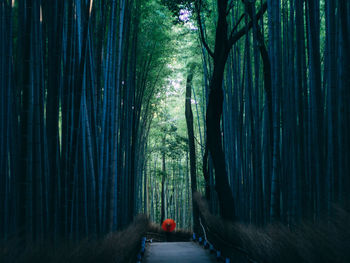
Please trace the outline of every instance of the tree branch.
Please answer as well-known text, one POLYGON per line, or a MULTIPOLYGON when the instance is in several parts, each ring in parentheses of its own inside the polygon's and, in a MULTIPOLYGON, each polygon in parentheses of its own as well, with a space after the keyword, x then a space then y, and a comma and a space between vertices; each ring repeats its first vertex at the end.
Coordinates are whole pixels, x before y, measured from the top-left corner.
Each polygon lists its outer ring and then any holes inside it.
POLYGON ((242 14, 242 15, 239 19, 235 26, 233 27, 230 37, 231 38, 238 27, 240 23, 245 16, 245 14, 242 14))
MULTIPOLYGON (((232 32, 228 41, 229 47, 232 47, 240 38, 246 34, 246 31, 253 27, 253 21, 250 21, 248 25, 247 25, 236 33, 233 32, 235 31, 237 24, 235 27, 232 31, 232 32)), ((267 2, 265 2, 257 14, 256 17, 257 21, 266 11, 267 9, 267 2)), ((242 16, 240 20, 243 18, 242 16)), ((238 24, 240 22, 239 20, 238 24)))
POLYGON ((214 57, 214 53, 213 52, 210 48, 205 39, 203 27, 201 19, 201 7, 202 1, 200 0, 198 4, 196 4, 197 6, 196 11, 197 9, 197 20, 200 30, 200 34, 201 40, 204 46, 208 53, 212 58, 214 57))
POLYGON ((230 5, 229 3, 228 9, 226 13, 226 17, 230 12, 231 10, 234 6, 234 2, 235 1, 231 0, 230 5))

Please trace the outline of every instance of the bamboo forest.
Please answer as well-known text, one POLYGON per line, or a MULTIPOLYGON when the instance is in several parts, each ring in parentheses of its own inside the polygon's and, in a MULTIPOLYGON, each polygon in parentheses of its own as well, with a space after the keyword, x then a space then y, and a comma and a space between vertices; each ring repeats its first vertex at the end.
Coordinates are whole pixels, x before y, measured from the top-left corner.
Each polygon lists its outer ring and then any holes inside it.
POLYGON ((350 0, 0 0, 0 262, 8 263, 17 262, 190 262, 321 263, 350 263, 350 0))

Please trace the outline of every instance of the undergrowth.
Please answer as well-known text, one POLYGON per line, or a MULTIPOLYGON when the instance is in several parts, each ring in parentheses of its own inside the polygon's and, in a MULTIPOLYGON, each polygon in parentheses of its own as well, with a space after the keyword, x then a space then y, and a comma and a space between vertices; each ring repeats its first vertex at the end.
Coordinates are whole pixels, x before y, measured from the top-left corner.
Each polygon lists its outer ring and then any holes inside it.
MULTIPOLYGON (((280 224, 273 224, 263 227, 259 227, 237 223, 225 222, 218 217, 210 214, 206 201, 205 202, 198 193, 195 198, 205 222, 211 232, 215 232, 216 235, 233 249, 245 253, 253 262, 270 263, 350 263, 350 213, 344 209, 334 207, 332 217, 324 218, 318 223, 301 223, 291 228, 280 224)), ((214 244, 219 242, 208 240, 214 244)))
POLYGON ((58 242, 54 244, 48 242, 40 244, 30 245, 24 249, 20 249, 17 245, 19 240, 13 239, 1 245, 0 246, 0 263, 49 263, 100 263, 104 262, 113 263, 127 263, 136 261, 136 255, 139 250, 142 236, 147 232, 149 224, 148 219, 144 216, 139 216, 132 224, 122 231, 112 233, 98 240, 83 240, 79 242, 65 241, 58 242))

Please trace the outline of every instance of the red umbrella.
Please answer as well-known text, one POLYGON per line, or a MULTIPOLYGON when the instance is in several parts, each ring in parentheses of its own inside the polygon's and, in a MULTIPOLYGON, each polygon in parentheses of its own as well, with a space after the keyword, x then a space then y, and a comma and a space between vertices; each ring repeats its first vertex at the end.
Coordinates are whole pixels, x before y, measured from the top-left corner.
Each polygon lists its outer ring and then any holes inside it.
POLYGON ((171 232, 174 231, 174 230, 176 226, 176 224, 174 220, 172 219, 165 219, 162 224, 162 229, 167 232, 171 232))

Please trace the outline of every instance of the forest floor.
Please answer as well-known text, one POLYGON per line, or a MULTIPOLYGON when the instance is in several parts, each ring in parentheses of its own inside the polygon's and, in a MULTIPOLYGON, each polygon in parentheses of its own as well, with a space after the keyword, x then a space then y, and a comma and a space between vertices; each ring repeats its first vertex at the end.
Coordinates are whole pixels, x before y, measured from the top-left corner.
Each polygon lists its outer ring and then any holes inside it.
POLYGON ((197 244, 190 242, 160 242, 158 243, 151 243, 146 249, 145 258, 144 262, 149 263, 176 263, 180 262, 185 263, 207 263, 216 262, 214 255, 211 255, 208 250, 205 250, 197 244))

